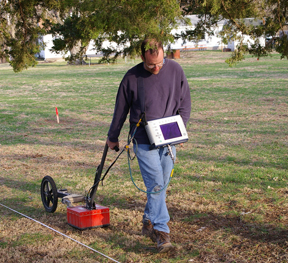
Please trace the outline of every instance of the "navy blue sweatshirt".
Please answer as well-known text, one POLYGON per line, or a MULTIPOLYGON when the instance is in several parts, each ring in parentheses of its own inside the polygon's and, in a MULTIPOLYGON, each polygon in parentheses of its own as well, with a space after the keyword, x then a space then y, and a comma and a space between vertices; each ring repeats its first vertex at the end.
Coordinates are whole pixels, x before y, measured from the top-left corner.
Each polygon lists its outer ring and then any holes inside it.
MULTIPOLYGON (((190 116, 191 104, 190 89, 182 68, 178 63, 172 60, 165 59, 165 63, 159 73, 155 75, 146 70, 145 70, 143 62, 133 67, 126 73, 121 82, 118 90, 113 118, 108 134, 108 137, 111 142, 117 142, 122 127, 130 110, 130 128, 138 122, 141 114, 140 103, 137 94, 137 79, 140 75, 143 79, 143 84, 145 92, 145 107, 146 119, 147 121, 164 117, 172 116, 179 113, 183 119, 185 126, 190 116)), ((135 134, 135 138, 138 144, 150 144, 144 125, 140 125, 135 134)))

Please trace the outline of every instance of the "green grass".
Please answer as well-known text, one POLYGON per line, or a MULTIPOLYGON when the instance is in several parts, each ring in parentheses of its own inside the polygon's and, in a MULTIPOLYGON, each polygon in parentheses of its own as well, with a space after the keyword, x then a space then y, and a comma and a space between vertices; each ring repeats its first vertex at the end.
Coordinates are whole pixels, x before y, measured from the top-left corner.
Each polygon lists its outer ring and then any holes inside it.
MULTIPOLYGON (((15 74, 7 64, 0 64, 0 202, 63 232, 122 262, 188 262, 192 259, 197 262, 285 262, 287 232, 288 134, 287 122, 288 116, 287 61, 276 54, 259 60, 248 55, 244 61, 230 69, 224 62, 229 53, 207 51, 182 53, 179 62, 183 67, 190 86, 192 103, 191 118, 188 124, 189 141, 177 149, 177 158, 174 175, 168 188, 167 201, 170 217, 172 243, 177 247, 175 252, 158 256, 154 244, 140 235, 142 215, 145 203, 145 194, 135 188, 130 178, 126 154, 122 155, 107 176, 97 193, 97 202, 110 208, 111 226, 106 229, 97 229, 81 232, 66 225, 66 207, 59 201, 57 211, 53 214, 45 214, 40 195, 41 179, 46 175, 53 177, 58 188, 66 188, 73 193, 86 194, 93 182, 96 168, 100 162, 108 130, 113 114, 115 99, 119 83, 127 70, 140 61, 126 63, 122 61, 114 65, 68 66, 64 62, 50 63, 41 63, 34 68, 15 74), (55 106, 59 110, 60 124, 56 122, 55 106)), ((56 262, 79 262, 79 260, 109 262, 104 258, 70 243, 65 239, 40 226, 31 225, 29 221, 0 206, 0 244, 5 261, 25 262, 42 261, 47 257, 56 262), (51 244, 63 249, 55 254, 51 244), (10 252, 12 248, 17 252, 13 260, 10 252)), ((144 188, 136 160, 131 163, 133 177, 137 185, 144 188)), ((120 138, 122 148, 126 143, 129 124, 126 120, 120 138)), ((106 167, 116 158, 117 154, 109 150, 106 162, 106 167)))
POLYGON ((27 244, 29 245, 34 244, 39 242, 40 243, 44 243, 48 241, 53 239, 52 235, 44 235, 40 233, 37 233, 31 234, 26 233, 17 238, 17 240, 13 241, 11 245, 12 245, 12 247, 27 245, 27 244))

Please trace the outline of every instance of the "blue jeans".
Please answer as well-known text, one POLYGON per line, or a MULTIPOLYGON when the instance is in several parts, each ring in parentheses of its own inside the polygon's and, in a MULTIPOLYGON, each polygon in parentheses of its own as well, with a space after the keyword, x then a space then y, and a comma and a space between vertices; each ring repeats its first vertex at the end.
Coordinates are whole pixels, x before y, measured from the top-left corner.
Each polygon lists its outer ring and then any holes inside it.
MULTIPOLYGON (((162 147, 158 149, 149 150, 150 145, 144 144, 134 145, 134 151, 136 154, 144 183, 148 192, 156 192, 163 188, 168 182, 173 168, 174 164, 171 157, 168 153, 168 147, 162 147)), ((166 204, 166 189, 156 194, 151 194, 147 193, 147 202, 145 208, 143 217, 143 221, 150 220, 154 228, 154 229, 168 233, 170 232, 169 228, 167 224, 169 222, 170 218, 166 204)), ((175 146, 171 146, 173 154, 176 158, 176 150, 175 146)))

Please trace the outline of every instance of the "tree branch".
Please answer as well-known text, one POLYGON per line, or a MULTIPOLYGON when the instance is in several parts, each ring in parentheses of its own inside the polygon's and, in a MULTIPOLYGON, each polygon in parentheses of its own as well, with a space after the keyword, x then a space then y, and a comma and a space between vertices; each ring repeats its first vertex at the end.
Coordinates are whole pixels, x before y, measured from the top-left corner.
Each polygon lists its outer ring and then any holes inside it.
POLYGON ((224 3, 224 0, 221 0, 222 5, 228 16, 229 16, 230 20, 232 20, 238 29, 241 29, 241 27, 237 22, 228 11, 224 3))
POLYGON ((24 46, 27 39, 27 26, 24 12, 23 11, 22 5, 20 0, 19 2, 20 12, 21 19, 23 23, 24 37, 22 42, 24 46))

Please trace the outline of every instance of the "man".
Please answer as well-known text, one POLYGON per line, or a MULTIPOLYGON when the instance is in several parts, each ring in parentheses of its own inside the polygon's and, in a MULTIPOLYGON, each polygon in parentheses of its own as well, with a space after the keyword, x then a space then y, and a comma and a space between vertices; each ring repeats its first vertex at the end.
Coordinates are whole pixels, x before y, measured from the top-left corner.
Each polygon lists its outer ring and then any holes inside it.
MULTIPOLYGON (((147 121, 179 114, 182 116, 185 126, 190 116, 191 104, 190 91, 187 80, 180 65, 172 60, 164 59, 164 52, 162 43, 154 39, 145 39, 141 46, 142 57, 143 62, 130 69, 123 78, 118 90, 113 118, 108 134, 107 143, 110 148, 119 147, 118 139, 121 129, 130 110, 130 126, 132 132, 139 119, 141 114, 140 99, 137 90, 137 79, 142 76, 143 82, 143 87, 145 91, 145 112, 147 121)), ((147 203, 144 212, 142 234, 157 242, 157 248, 159 252, 167 252, 173 247, 169 236, 170 230, 167 224, 170 219, 166 204, 166 189, 159 192, 168 182, 174 164, 171 156, 169 156, 167 147, 149 150, 150 144, 144 125, 140 125, 136 131, 134 139, 134 151, 136 154, 144 183, 147 189, 147 203)), ((173 154, 176 157, 176 151, 175 146, 171 146, 173 154)))

